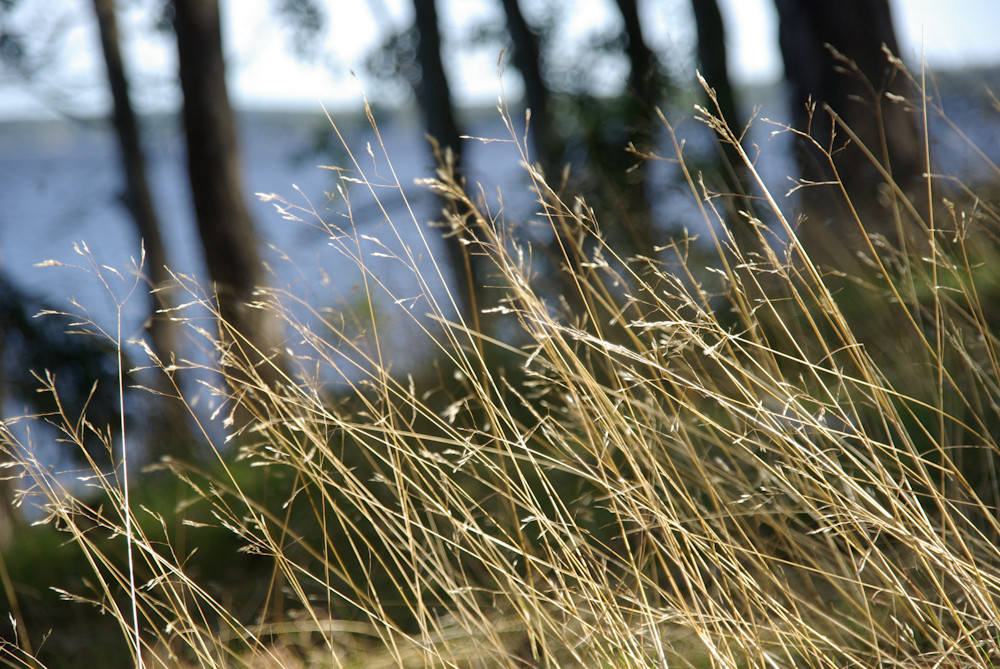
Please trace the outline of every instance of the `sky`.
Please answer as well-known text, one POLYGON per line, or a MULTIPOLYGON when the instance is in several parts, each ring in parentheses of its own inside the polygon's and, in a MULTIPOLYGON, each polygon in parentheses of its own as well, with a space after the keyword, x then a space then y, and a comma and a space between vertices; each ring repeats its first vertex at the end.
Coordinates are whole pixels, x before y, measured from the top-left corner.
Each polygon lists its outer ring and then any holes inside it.
MULTIPOLYGON (((294 38, 274 17, 275 0, 221 0, 232 97, 237 106, 310 109, 356 107, 373 85, 365 82, 361 64, 365 53, 384 36, 411 23, 409 0, 326 0, 328 27, 320 49, 307 63, 293 56, 289 47, 294 38)), ((50 57, 56 65, 29 86, 5 76, 0 85, 0 118, 46 116, 58 108, 78 116, 97 114, 108 105, 103 85, 103 73, 89 0, 20 0, 20 21, 29 27, 38 44, 59 44, 50 57)), ((922 56, 934 68, 1000 63, 1000 42, 994 33, 1000 25, 1000 3, 995 0, 890 0, 903 58, 918 64, 922 56)), ((150 31, 157 18, 149 9, 159 3, 148 0, 119 0, 120 25, 139 107, 148 110, 176 107, 175 62, 169 35, 150 31)), ((773 81, 782 75, 777 44, 777 24, 772 0, 719 0, 728 31, 731 77, 739 84, 773 81)), ((459 68, 454 51, 444 54, 458 104, 494 104, 499 92, 498 53, 482 49, 464 54, 459 68)), ((639 0, 648 39, 659 53, 690 54, 693 38, 688 0, 639 0)), ((475 23, 504 20, 497 0, 438 0, 445 34, 454 36, 475 23)), ((564 0, 573 8, 563 29, 566 40, 578 39, 596 27, 618 22, 613 0, 564 0)), ((508 95, 516 96, 520 89, 515 75, 504 82, 508 95)), ((539 0, 522 0, 522 6, 530 20, 539 0)), ((615 81, 622 73, 608 72, 615 81)))
MULTIPOLYGON (((305 103, 335 99, 350 102, 360 96, 361 86, 349 77, 331 81, 329 68, 301 66, 288 61, 285 37, 268 28, 268 0, 240 0, 230 5, 231 39, 239 54, 256 54, 245 61, 246 67, 234 78, 235 90, 241 99, 265 104, 276 97, 305 103), (284 76, 294 70, 296 76, 284 76)), ((936 68, 1000 62, 1000 43, 995 34, 1000 25, 1000 3, 996 0, 891 0, 902 55, 919 64, 922 53, 936 68)), ((719 0, 728 32, 731 75, 737 83, 770 82, 780 77, 783 71, 777 45, 777 19, 772 0, 719 0)), ((394 27, 406 26, 411 19, 406 0, 333 0, 331 7, 330 36, 326 44, 339 62, 358 68, 358 55, 394 27)), ((639 0, 649 38, 660 50, 689 48, 692 34, 689 0, 639 0)), ((484 54, 462 70, 448 73, 460 82, 457 87, 461 102, 492 104, 498 96, 496 54, 484 54)), ((469 24, 491 10, 502 21, 499 3, 480 0, 439 0, 444 25, 452 28, 469 24)), ((581 10, 571 13, 582 19, 569 31, 582 33, 602 21, 617 21, 612 0, 576 1, 581 10)), ((521 0, 524 11, 530 15, 531 1, 521 0)))

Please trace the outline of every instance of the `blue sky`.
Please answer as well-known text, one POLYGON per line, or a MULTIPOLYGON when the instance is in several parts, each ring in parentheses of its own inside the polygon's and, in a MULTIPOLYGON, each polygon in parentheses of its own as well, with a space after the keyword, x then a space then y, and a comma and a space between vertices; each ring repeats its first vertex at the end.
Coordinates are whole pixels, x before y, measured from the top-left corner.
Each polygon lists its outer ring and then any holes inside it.
MULTIPOLYGON (((409 0, 327 0, 330 24, 319 54, 312 63, 302 63, 288 53, 289 34, 278 27, 270 8, 274 0, 222 0, 233 99, 242 106, 293 107, 318 110, 320 102, 334 108, 359 105, 366 83, 350 71, 360 72, 360 57, 381 36, 410 22, 409 0)), ((21 0, 29 24, 40 40, 58 29, 57 67, 29 87, 8 83, 0 89, 0 117, 45 115, 54 107, 84 115, 98 113, 106 103, 95 27, 91 18, 90 0, 21 0)), ((923 53, 932 68, 1000 63, 1000 40, 995 37, 1000 24, 1000 2, 993 0, 891 0, 903 57, 918 64, 923 53)), ((154 1, 120 2, 123 35, 140 106, 147 109, 171 108, 176 104, 175 67, 169 35, 149 37, 154 1)), ((732 75, 739 82, 770 81, 782 75, 772 0, 720 0, 729 33, 732 75)), ((687 0, 639 0, 650 42, 660 52, 682 54, 690 52, 692 34, 687 0)), ((455 57, 447 58, 459 103, 492 104, 499 93, 497 54, 484 51, 465 57, 457 67, 455 57)), ((572 40, 600 25, 618 21, 612 0, 564 0, 572 7, 564 38, 572 40)), ((453 35, 485 15, 503 19, 496 0, 439 0, 445 31, 453 35)), ((508 93, 516 96, 518 89, 515 75, 507 84, 508 93)), ((532 15, 532 0, 521 0, 527 14, 532 15)), ((619 75, 610 70, 609 80, 619 75)))

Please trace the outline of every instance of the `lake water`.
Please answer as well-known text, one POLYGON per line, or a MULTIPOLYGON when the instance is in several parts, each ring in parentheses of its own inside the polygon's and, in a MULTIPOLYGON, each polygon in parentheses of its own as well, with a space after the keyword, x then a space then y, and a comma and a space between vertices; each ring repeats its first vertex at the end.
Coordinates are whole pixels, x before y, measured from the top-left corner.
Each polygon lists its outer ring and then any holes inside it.
MULTIPOLYGON (((124 270, 138 254, 138 240, 128 213, 118 200, 122 188, 115 137, 101 124, 82 126, 49 122, 0 125, 0 269, 25 289, 57 305, 71 296, 94 311, 95 317, 105 324, 114 314, 114 306, 99 283, 76 270, 34 266, 47 258, 78 265, 85 261, 74 253, 74 242, 85 242, 97 263, 124 270)), ((317 167, 344 156, 319 155, 313 150, 321 124, 327 124, 321 115, 258 115, 241 117, 244 180, 263 255, 275 271, 277 284, 301 283, 299 272, 323 268, 335 281, 326 283, 330 290, 349 289, 360 275, 331 253, 324 233, 308 225, 283 220, 272 204, 259 202, 254 193, 278 193, 295 204, 305 204, 305 196, 327 217, 342 203, 328 201, 326 194, 335 187, 334 173, 317 167), (287 253, 295 267, 291 266, 272 247, 287 253)), ((172 269, 207 280, 194 221, 185 166, 183 138, 175 124, 159 118, 146 138, 149 176, 172 269)), ((426 218, 427 197, 412 183, 428 164, 418 129, 399 122, 383 130, 393 164, 408 195, 414 199, 418 214, 426 218)), ((363 151, 371 136, 355 123, 346 129, 354 150, 373 179, 384 178, 388 171, 384 160, 375 161, 363 151)), ((372 198, 360 195, 354 209, 359 233, 378 236, 385 217, 373 206, 372 198)), ((394 221, 411 234, 416 228, 403 225, 401 198, 384 194, 394 221)), ((143 321, 144 303, 135 299, 134 309, 127 309, 130 323, 143 321)))
MULTIPOLYGON (((324 220, 359 236, 357 252, 384 290, 376 290, 377 320, 387 356, 415 359, 431 347, 414 323, 429 310, 411 267, 416 266, 429 285, 425 291, 447 305, 447 297, 430 257, 445 257, 439 233, 426 227, 440 205, 414 180, 433 174, 421 128, 416 123, 395 117, 379 124, 388 159, 364 119, 334 117, 348 147, 378 194, 378 200, 357 183, 349 191, 352 223, 343 217, 348 208, 342 197, 329 198, 339 183, 336 173, 320 165, 351 166, 348 150, 333 138, 316 148, 330 124, 321 111, 314 114, 242 114, 240 121, 245 186, 264 259, 272 270, 271 283, 318 309, 344 313, 349 322, 365 302, 363 275, 357 263, 336 246, 314 217, 299 211, 305 222, 285 220, 272 203, 262 202, 254 193, 276 193, 296 206, 315 207, 324 220), (408 249, 417 260, 410 264, 386 256, 404 256, 408 249)), ((80 303, 99 326, 114 333, 117 304, 94 270, 106 266, 126 273, 139 256, 139 243, 130 216, 119 200, 122 184, 115 136, 104 123, 80 124, 48 121, 0 124, 0 271, 20 288, 55 308, 79 312, 69 301, 80 303), (47 259, 86 268, 38 267, 47 259), (90 257, 80 257, 73 248, 85 244, 90 257)), ((183 135, 175 119, 155 118, 144 123, 149 177, 172 270, 209 285, 190 200, 183 135)), ((469 143, 470 173, 490 189, 501 185, 510 202, 521 201, 521 215, 527 215, 530 201, 512 143, 469 143)), ((125 303, 121 313, 125 340, 140 334, 147 315, 147 301, 137 294, 125 303)), ((197 382, 211 375, 189 373, 185 390, 207 417, 218 401, 197 382)), ((497 114, 489 114, 467 127, 471 135, 504 139, 505 129, 497 114)), ((182 344, 182 354, 199 365, 211 365, 202 340, 192 332, 182 344)), ((124 295, 127 285, 115 281, 111 272, 102 271, 114 291, 124 295)), ((26 409, 8 404, 2 412, 7 416, 21 415, 26 409)), ((133 360, 145 360, 137 346, 126 347, 133 360)), ((343 359, 343 374, 353 379, 350 357, 343 359)))
MULTIPOLYGON (((49 259, 75 266, 91 262, 75 253, 74 245, 85 244, 95 263, 125 271, 139 255, 139 243, 131 219, 119 200, 122 187, 116 141, 107 124, 46 121, 0 124, 0 270, 17 285, 58 308, 69 308, 69 298, 85 306, 100 325, 109 329, 115 322, 117 305, 99 279, 80 269, 36 266, 49 259)), ((327 138, 327 148, 317 149, 318 139, 331 125, 320 111, 315 114, 242 114, 240 121, 245 186, 263 255, 273 272, 272 284, 290 291, 318 308, 341 309, 359 305, 362 275, 355 262, 331 247, 328 233, 301 211, 306 223, 285 220, 271 203, 261 202, 254 193, 276 193, 295 205, 314 206, 327 221, 350 228, 342 215, 348 207, 341 199, 327 197, 337 186, 336 173, 319 165, 351 166, 351 158, 337 140, 327 138)), ((354 231, 388 246, 361 239, 360 253, 374 275, 417 316, 429 308, 409 299, 420 294, 410 267, 385 255, 401 254, 404 246, 421 258, 421 275, 429 281, 431 294, 446 300, 430 256, 445 258, 439 234, 426 226, 439 205, 415 180, 433 174, 422 129, 415 121, 397 117, 379 121, 379 131, 388 159, 363 117, 334 118, 348 147, 378 194, 378 200, 356 183, 349 192, 354 231)), ((147 119, 144 137, 149 176, 172 269, 208 283, 190 201, 183 136, 174 118, 147 119)), ((504 219, 511 223, 532 219, 534 200, 509 133, 496 110, 478 113, 465 129, 467 134, 499 142, 468 141, 465 156, 470 182, 481 183, 495 213, 499 211, 497 189, 503 192, 504 219)), ((414 351, 415 332, 406 327, 407 316, 388 306, 380 315, 384 335, 409 354, 414 351)), ((138 334, 147 315, 145 300, 133 296, 123 309, 125 338, 138 334)))
MULTIPOLYGON (((138 254, 138 242, 130 218, 118 199, 122 186, 114 134, 102 123, 78 124, 54 121, 0 123, 0 270, 22 288, 57 307, 67 307, 69 297, 86 306, 99 324, 113 326, 116 305, 98 279, 81 270, 35 266, 49 258, 77 266, 87 261, 74 253, 74 243, 85 242, 96 264, 124 270, 138 254)), ((422 275, 434 277, 430 255, 444 256, 438 236, 423 225, 435 214, 433 198, 413 180, 431 173, 426 144, 417 122, 385 116, 379 130, 403 191, 393 191, 392 171, 370 127, 358 117, 335 118, 362 169, 379 187, 384 213, 362 186, 353 186, 351 201, 356 231, 390 246, 388 254, 374 242, 363 242, 361 252, 375 276, 415 314, 428 310, 417 302, 405 302, 419 294, 412 272, 397 261, 384 257, 408 247, 421 257, 422 275), (401 193, 411 201, 415 218, 411 216, 401 193)), ((322 164, 350 165, 343 146, 317 151, 317 136, 330 124, 319 110, 316 114, 244 114, 239 117, 247 198, 256 193, 277 193, 297 205, 310 201, 328 221, 343 221, 344 202, 326 197, 336 184, 335 172, 317 167, 322 164)), ((274 273, 271 281, 321 308, 344 309, 358 304, 362 275, 354 262, 330 246, 328 233, 315 225, 285 220, 271 205, 252 198, 252 212, 265 258, 274 273)), ((149 119, 144 130, 149 174, 172 268, 208 283, 189 200, 183 138, 175 118, 149 119)), ((505 219, 512 221, 531 219, 534 196, 528 191, 515 147, 497 112, 477 113, 465 131, 471 135, 508 141, 468 143, 466 158, 470 180, 482 183, 497 208, 496 189, 503 189, 505 219)), ((947 112, 994 161, 1000 156, 997 127, 1000 114, 992 109, 981 85, 996 84, 996 73, 943 95, 947 112)), ((757 122, 750 141, 766 148, 760 168, 777 193, 784 193, 792 167, 785 136, 772 136, 773 126, 757 122)), ((986 172, 971 167, 972 152, 936 123, 934 153, 942 170, 971 170, 977 177, 986 172)), ((653 209, 665 224, 697 225, 691 200, 668 189, 653 209)), ((414 354, 414 330, 401 326, 407 317, 385 311, 385 330, 399 349, 414 354)), ((137 335, 146 316, 146 301, 134 297, 123 309, 125 336, 137 335)), ((774 89, 756 94, 764 106, 759 115, 782 119, 784 101, 774 89)), ((673 117, 689 117, 679 127, 695 153, 706 142, 688 113, 673 117)), ((662 163, 655 178, 664 184, 671 181, 670 166, 662 163)), ((443 297, 441 282, 431 281, 432 294, 443 297)))

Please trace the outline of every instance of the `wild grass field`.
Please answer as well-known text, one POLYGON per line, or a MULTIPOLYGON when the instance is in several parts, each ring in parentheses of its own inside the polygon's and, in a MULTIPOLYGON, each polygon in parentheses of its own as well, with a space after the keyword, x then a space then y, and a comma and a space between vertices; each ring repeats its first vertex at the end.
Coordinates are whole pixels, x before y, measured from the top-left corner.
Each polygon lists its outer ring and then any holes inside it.
MULTIPOLYGON (((3 662, 21 667, 138 664, 147 667, 992 667, 1000 655, 998 474, 1000 390, 998 248, 1000 221, 989 185, 960 186, 928 174, 915 194, 891 183, 881 209, 847 208, 844 230, 865 231, 850 270, 830 267, 799 236, 806 229, 756 175, 755 160, 709 109, 697 114, 741 155, 754 195, 750 200, 711 192, 690 167, 665 118, 671 152, 658 158, 677 162, 710 239, 678 238, 649 257, 618 256, 584 199, 565 199, 537 169, 503 107, 537 201, 537 224, 553 241, 546 250, 526 243, 444 167, 425 184, 461 212, 446 223, 469 233, 469 252, 486 259, 490 276, 475 318, 462 319, 417 266, 426 248, 396 258, 413 269, 413 295, 396 295, 400 318, 412 318, 434 354, 405 371, 392 366, 372 298, 334 315, 277 291, 261 293, 258 305, 283 323, 291 351, 266 370, 246 364, 239 333, 188 322, 223 360, 231 436, 194 461, 129 462, 116 445, 130 436, 72 415, 47 416, 86 457, 88 433, 101 436, 116 466, 91 459, 75 486, 33 457, 31 442, 4 431, 24 504, 42 504, 44 515, 32 531, 37 552, 8 552, 5 574, 28 568, 50 575, 66 600, 62 621, 37 617, 28 596, 5 583, 19 640, 2 646, 3 662)), ((269 195, 284 216, 327 229, 331 246, 365 266, 352 219, 269 195)), ((341 167, 341 198, 358 188, 380 192, 356 162, 341 167)), ((366 271, 362 294, 380 295, 378 274, 366 271)), ((169 378, 187 363, 154 361, 169 378)), ((389 221, 382 234, 422 221, 389 221)), ((190 302, 213 306, 192 286, 190 302)))

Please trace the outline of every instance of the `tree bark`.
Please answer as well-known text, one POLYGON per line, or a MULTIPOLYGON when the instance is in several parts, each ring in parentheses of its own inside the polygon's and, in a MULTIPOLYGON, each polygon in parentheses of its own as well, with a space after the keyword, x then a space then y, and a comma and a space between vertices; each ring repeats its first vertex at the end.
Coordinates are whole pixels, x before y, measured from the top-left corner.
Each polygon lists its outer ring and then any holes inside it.
POLYGON ((248 306, 255 301, 255 291, 265 284, 262 264, 257 249, 255 232, 243 195, 240 156, 233 114, 227 92, 218 0, 174 0, 174 24, 177 41, 190 181, 198 229, 218 302, 223 342, 234 357, 223 357, 224 370, 238 386, 247 382, 271 385, 280 379, 280 352, 281 334, 276 317, 266 311, 248 306))
MULTIPOLYGON (((894 55, 899 53, 888 0, 845 0, 836 3, 807 0, 775 0, 780 19, 779 40, 791 96, 793 125, 809 134, 826 152, 840 149, 847 135, 841 130, 833 131, 831 118, 822 108, 827 105, 852 129, 862 143, 891 170, 898 183, 904 186, 921 172, 920 145, 916 119, 905 107, 887 100, 886 93, 905 94, 905 82, 894 76, 894 71, 882 49, 883 43, 894 55), (843 55, 846 61, 835 56, 830 47, 843 55), (816 104, 815 115, 808 108, 811 101, 816 104)), ((873 190, 883 179, 857 146, 848 146, 836 155, 837 170, 849 191, 868 198, 874 197, 873 190)), ((833 177, 823 151, 800 141, 797 148, 801 177, 815 181, 822 181, 833 177)))
POLYGON ((436 139, 442 151, 449 150, 453 153, 456 165, 461 163, 462 146, 457 122, 454 114, 449 81, 445 72, 441 55, 441 37, 435 0, 414 0, 415 19, 417 31, 419 36, 416 56, 420 69, 420 76, 415 92, 421 109, 424 113, 428 134, 436 139))
POLYGON ((618 6, 623 19, 625 34, 627 39, 626 50, 631 66, 629 78, 629 86, 633 94, 643 104, 639 107, 651 110, 655 102, 652 98, 655 71, 653 65, 653 54, 646 44, 643 33, 637 5, 635 0, 616 0, 618 6))
MULTIPOLYGON (((416 58, 420 72, 418 80, 414 82, 414 91, 425 121, 428 135, 437 143, 438 159, 446 159, 450 153, 452 169, 460 183, 462 179, 462 147, 459 129, 454 113, 450 88, 441 57, 441 37, 435 0, 414 0, 415 24, 418 35, 416 58)), ((480 263, 471 239, 470 231, 460 230, 446 235, 445 243, 454 272, 461 308, 466 316, 476 320, 476 287, 482 285, 480 263)), ((445 202, 445 206, 458 216, 464 213, 454 209, 455 202, 445 202)))
MULTIPOLYGON (((113 120, 119 145, 125 184, 124 202, 130 213, 145 250, 145 266, 151 287, 149 330, 152 350, 165 365, 169 365, 176 350, 176 328, 169 316, 160 312, 173 306, 167 257, 146 174, 146 164, 140 141, 137 120, 131 103, 127 76, 121 54, 114 0, 94 0, 93 4, 99 30, 101 45, 113 102, 113 120)), ((155 458, 168 454, 177 456, 192 444, 193 436, 187 428, 187 413, 180 404, 169 399, 170 390, 161 379, 162 394, 158 424, 154 428, 159 437, 148 444, 148 457, 155 458)))
POLYGON ((531 112, 530 121, 530 133, 537 160, 548 178, 557 178, 562 154, 559 141, 552 126, 548 91, 541 72, 539 39, 526 22, 517 0, 503 0, 508 29, 513 44, 512 57, 515 66, 521 74, 524 84, 526 105, 531 112))
MULTIPOLYGON (((710 112, 720 116, 738 141, 743 129, 743 123, 737 110, 736 97, 728 72, 728 61, 725 26, 717 0, 690 0, 696 25, 697 53, 701 75, 715 93, 715 102, 707 100, 706 105, 710 112)), ((718 174, 722 184, 709 186, 741 197, 736 206, 742 211, 752 212, 754 203, 748 196, 753 187, 748 170, 738 148, 721 138, 716 138, 716 144, 719 154, 720 167, 718 174)), ((750 248, 757 243, 757 238, 742 215, 727 208, 728 227, 742 247, 750 248)))
MULTIPOLYGON (((93 4, 99 28, 103 56, 107 71, 109 86, 113 102, 113 119, 121 152, 122 164, 126 181, 125 203, 131 213, 145 247, 150 281, 154 289, 166 285, 170 279, 167 269, 167 257, 146 177, 146 165, 140 143, 138 126, 130 98, 128 83, 120 51, 114 0, 94 0, 93 4)), ((154 342, 163 342, 163 346, 153 346, 166 361, 166 357, 174 348, 168 320, 155 318, 152 327, 154 342), (159 327, 163 323, 167 323, 167 327, 159 327)), ((166 306, 161 299, 159 306, 166 306)))
POLYGON ((659 91, 656 82, 657 73, 653 54, 645 42, 636 0, 616 0, 623 19, 626 42, 626 51, 630 64, 630 71, 626 96, 626 116, 627 142, 639 154, 631 158, 630 162, 639 161, 639 166, 633 170, 627 163, 622 166, 625 192, 624 222, 629 243, 633 250, 642 254, 652 254, 656 243, 655 235, 652 229, 652 218, 645 188, 645 171, 642 156, 653 149, 654 110, 658 102, 659 91))
POLYGON ((728 61, 725 28, 722 16, 716 0, 690 0, 695 20, 697 37, 697 53, 701 73, 706 82, 716 91, 716 98, 722 118, 734 133, 739 135, 742 124, 737 111, 736 98, 728 73, 728 61))
MULTIPOLYGON (((9 547, 16 528, 23 524, 23 517, 14 509, 15 483, 7 476, 0 478, 0 553, 9 547)), ((2 424, 4 416, 2 410, 6 404, 7 390, 6 386, 8 377, 6 371, 3 353, 6 346, 6 322, 3 318, 0 322, 0 446, 5 446, 5 435, 1 432, 6 429, 2 424)), ((4 463, 8 462, 10 459, 4 451, 1 458, 4 463)), ((3 310, 2 305, 3 296, 0 296, 0 314, 3 310)), ((0 285, 6 283, 0 276, 0 285)))

